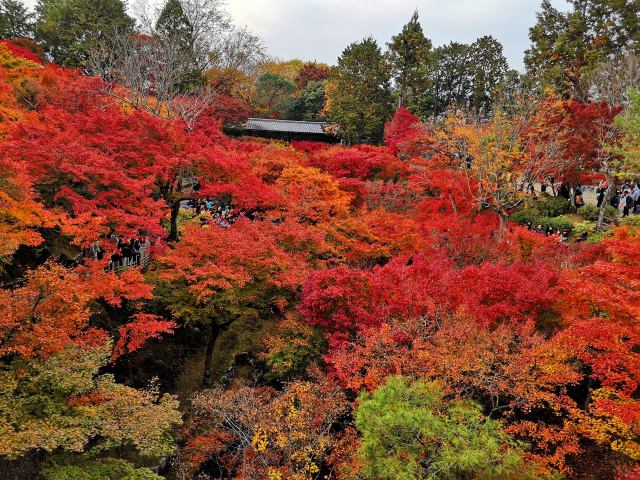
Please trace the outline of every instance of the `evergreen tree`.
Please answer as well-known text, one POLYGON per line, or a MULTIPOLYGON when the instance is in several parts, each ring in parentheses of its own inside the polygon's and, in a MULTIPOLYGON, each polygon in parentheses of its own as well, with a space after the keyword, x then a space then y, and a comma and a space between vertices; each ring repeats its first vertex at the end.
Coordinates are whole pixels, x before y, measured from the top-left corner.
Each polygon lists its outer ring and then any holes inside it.
POLYGON ((468 71, 469 53, 468 45, 455 42, 437 48, 434 53, 434 63, 431 76, 432 82, 432 103, 429 113, 436 115, 443 113, 449 107, 453 105, 462 106, 466 105, 466 99, 471 87, 468 71))
POLYGON ((597 43, 604 42, 603 49, 606 54, 623 55, 630 52, 640 52, 640 3, 636 0, 568 0, 576 12, 582 12, 585 18, 589 36, 597 43))
POLYGON ((501 43, 489 35, 478 39, 470 45, 453 42, 448 45, 436 49, 434 53, 434 61, 431 77, 432 83, 430 113, 436 115, 440 115, 450 107, 460 108, 468 112, 485 116, 491 113, 496 91, 506 80, 509 68, 501 43))
POLYGON ((89 52, 106 39, 110 33, 117 31, 124 33, 133 31, 135 21, 127 15, 125 4, 120 0, 39 0, 36 9, 36 17, 35 34, 36 38, 42 45, 46 53, 54 62, 70 67, 79 67, 85 65, 89 52))
POLYGON ((32 34, 33 20, 33 16, 21 2, 16 0, 0 0, 0 37, 5 38, 11 38, 30 37, 32 34))
POLYGON ((613 169, 619 177, 628 178, 637 178, 640 171, 640 89, 636 89, 629 92, 630 104, 623 114, 616 119, 619 126, 623 129, 624 137, 621 144, 618 158, 614 162, 613 169))
POLYGON ((184 69, 184 74, 176 87, 180 92, 187 92, 200 85, 206 82, 196 50, 194 34, 194 29, 186 13, 180 0, 167 0, 156 22, 155 29, 155 33, 163 39, 169 45, 176 49, 184 69))
POLYGON ((339 126, 339 135, 344 139, 350 142, 362 141, 376 143, 382 142, 385 123, 393 111, 393 101, 390 84, 390 75, 384 58, 379 47, 374 39, 370 37, 360 42, 352 44, 345 49, 338 61, 338 65, 334 72, 332 79, 333 83, 329 91, 328 112, 329 118, 339 126))
POLYGON ((258 79, 255 86, 256 93, 254 101, 254 105, 257 111, 262 115, 271 116, 276 112, 280 115, 284 114, 291 105, 292 98, 297 89, 296 83, 276 73, 267 72, 258 79))
POLYGON ((429 86, 429 70, 432 59, 432 42, 424 34, 419 21, 418 11, 416 11, 409 22, 404 26, 401 33, 393 37, 391 42, 387 44, 388 48, 387 56, 395 86, 398 91, 400 107, 414 107, 419 97, 425 94, 429 86))
POLYGON ((472 112, 487 116, 491 111, 496 90, 505 80, 509 68, 508 63, 503 53, 503 47, 493 36, 485 36, 478 39, 469 47, 468 56, 469 60, 468 65, 471 91, 468 100, 468 107, 472 112))
POLYGON ((525 53, 525 61, 530 84, 539 89, 551 87, 566 98, 572 97, 584 101, 588 100, 589 92, 584 78, 591 72, 605 59, 640 51, 640 2, 632 0, 570 0, 573 9, 568 12, 561 12, 553 7, 549 0, 543 0, 536 25, 530 29, 531 46, 525 53))
POLYGON ((186 49, 193 49, 193 28, 183 9, 180 0, 168 0, 165 4, 155 24, 157 34, 177 41, 186 49))
POLYGON ((534 478, 528 476, 517 444, 502 431, 499 422, 484 417, 478 404, 468 401, 446 401, 437 384, 419 381, 412 383, 405 377, 392 377, 370 396, 365 394, 356 410, 356 425, 362 436, 361 456, 363 463, 364 478, 382 480, 404 479, 408 480, 428 478, 436 480, 455 479, 493 479, 534 478))
POLYGON ((306 84, 305 88, 301 90, 298 96, 290 101, 286 106, 286 112, 283 113, 283 117, 291 120, 306 121, 314 121, 321 120, 321 112, 324 106, 325 100, 325 90, 324 83, 320 81, 311 81, 306 84))
POLYGON ((540 11, 537 15, 537 24, 530 29, 531 46, 525 53, 525 62, 530 83, 541 90, 546 87, 551 87, 564 96, 569 97, 583 97, 580 86, 580 80, 584 69, 589 62, 588 58, 599 57, 597 48, 594 52, 586 36, 587 28, 584 17, 581 12, 561 12, 553 7, 549 0, 543 0, 540 11))

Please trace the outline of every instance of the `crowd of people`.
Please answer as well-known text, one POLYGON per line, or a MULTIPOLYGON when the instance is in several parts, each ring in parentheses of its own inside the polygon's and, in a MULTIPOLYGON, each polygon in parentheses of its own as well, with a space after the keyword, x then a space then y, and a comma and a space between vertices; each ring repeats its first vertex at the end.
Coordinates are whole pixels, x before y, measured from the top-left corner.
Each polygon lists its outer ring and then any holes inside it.
POLYGON ((215 199, 206 198, 204 199, 196 199, 187 201, 183 206, 184 209, 194 212, 197 217, 199 216, 201 224, 205 225, 211 221, 215 222, 219 227, 227 228, 231 226, 235 220, 235 216, 233 212, 233 203, 215 199), (206 215, 201 214, 206 213, 206 215))
MULTIPOLYGON (((534 226, 532 222, 528 222, 527 226, 528 230, 551 237, 554 236, 562 243, 567 243, 569 240, 569 231, 567 228, 559 229, 555 229, 551 226, 547 226, 546 228, 541 224, 534 226)), ((578 239, 580 241, 584 240, 578 239)))
MULTIPOLYGON (((564 198, 569 202, 573 196, 574 205, 578 208, 585 205, 584 194, 585 187, 579 184, 572 189, 568 183, 563 183, 557 184, 553 178, 549 177, 540 185, 540 193, 564 198)), ((533 183, 530 183, 527 188, 527 191, 532 194, 535 194, 535 187, 533 183)))
MULTIPOLYGON (((108 239, 112 243, 114 248, 110 258, 110 262, 107 271, 117 270, 121 268, 136 267, 142 264, 144 256, 148 250, 150 242, 148 238, 132 238, 125 240, 119 237, 116 233, 112 233, 108 239)), ((89 250, 89 257, 98 260, 102 260, 105 255, 105 249, 100 241, 93 244, 89 250)))
MULTIPOLYGON (((617 186, 610 200, 610 204, 621 211, 623 219, 631 214, 636 214, 640 213, 640 184, 625 181, 621 185, 617 186)), ((597 189, 598 197, 598 207, 603 203, 607 187, 606 183, 602 182, 597 189)))
MULTIPOLYGON (((212 222, 223 228, 227 228, 231 226, 236 218, 232 202, 218 199, 204 198, 185 201, 182 206, 184 210, 193 212, 194 217, 200 217, 200 223, 204 226, 212 222)), ((124 240, 114 233, 109 238, 116 248, 112 254, 108 270, 115 270, 125 267, 135 267, 141 265, 143 254, 147 250, 150 243, 148 239, 132 238, 124 240)), ((624 182, 617 186, 609 201, 612 206, 619 208, 623 217, 640 213, 640 183, 624 182)), ((579 208, 585 205, 583 193, 586 188, 578 184, 573 189, 566 183, 556 184, 553 178, 549 178, 546 182, 540 185, 540 193, 549 194, 571 200, 572 194, 575 207, 579 208)), ((545 227, 541 224, 534 224, 530 221, 526 227, 531 231, 550 237, 556 237, 560 243, 568 243, 570 233, 567 228, 557 229, 551 226, 545 227)), ((105 251, 100 241, 91 246, 88 256, 100 260, 104 259, 105 251)), ((603 180, 595 190, 597 197, 597 206, 600 207, 606 196, 607 184, 603 180)), ((575 241, 579 242, 585 241, 588 234, 584 233, 575 241)), ((535 186, 531 184, 526 188, 530 193, 535 194, 535 186)))
MULTIPOLYGON (((640 213, 640 183, 636 182, 624 181, 622 183, 614 185, 613 192, 609 199, 609 204, 620 211, 622 217, 640 213)), ((573 194, 574 207, 579 208, 585 205, 584 192, 587 187, 578 184, 573 189, 566 183, 556 185, 553 178, 549 178, 546 182, 541 185, 541 193, 550 193, 554 196, 562 197, 570 201, 573 194)), ((602 180, 595 189, 596 197, 596 205, 599 209, 605 200, 608 188, 608 183, 602 180)), ((528 189, 531 193, 536 193, 533 184, 530 184, 528 189)))
MULTIPOLYGON (((609 199, 609 204, 618 210, 623 218, 633 214, 640 214, 640 184, 626 181, 616 185, 609 199)), ((541 193, 563 198, 571 203, 573 197, 573 205, 578 212, 585 204, 584 192, 591 187, 577 185, 573 188, 567 183, 556 184, 553 178, 548 178, 540 187, 541 193)), ((527 226, 528 230, 550 237, 555 237, 562 243, 568 243, 570 236, 569 228, 556 228, 528 222, 527 226)), ((597 209, 601 207, 607 195, 608 183, 602 180, 595 189, 597 209)), ((576 242, 585 242, 589 235, 584 231, 576 240, 576 242)), ((535 189, 533 184, 528 184, 527 191, 535 196, 535 189)))
MULTIPOLYGON (((92 258, 96 260, 103 260, 108 251, 112 252, 107 271, 116 271, 123 268, 137 267, 143 265, 145 257, 151 244, 149 237, 123 239, 117 233, 113 233, 107 238, 112 248, 106 248, 100 240, 96 242, 82 255, 86 258, 92 258)), ((236 219, 233 210, 233 203, 206 198, 186 201, 181 208, 193 212, 196 217, 200 217, 200 221, 203 226, 213 222, 224 228, 230 227, 236 219)))

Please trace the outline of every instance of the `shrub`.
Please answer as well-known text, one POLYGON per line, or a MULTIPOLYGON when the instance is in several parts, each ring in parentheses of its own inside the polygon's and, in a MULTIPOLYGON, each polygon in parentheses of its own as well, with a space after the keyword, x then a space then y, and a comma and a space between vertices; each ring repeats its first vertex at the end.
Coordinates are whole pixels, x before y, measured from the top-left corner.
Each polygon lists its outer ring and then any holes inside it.
POLYGON ((585 205, 578 210, 578 214, 583 217, 587 221, 597 221, 599 213, 599 209, 593 205, 585 205))
POLYGON ((105 459, 93 460, 83 462, 77 465, 69 465, 57 466, 45 469, 44 476, 47 480, 113 480, 117 479, 128 480, 162 480, 162 477, 155 474, 149 469, 145 468, 137 468, 125 461, 120 459, 106 458, 105 459))
POLYGON ((523 209, 511 215, 510 220, 521 225, 527 225, 529 222, 533 224, 537 222, 540 217, 539 213, 535 210, 531 209, 523 209))
POLYGON ((356 425, 363 438, 359 453, 363 464, 364 478, 384 480, 430 478, 436 479, 455 478, 484 478, 488 479, 533 478, 527 474, 527 466, 522 459, 521 445, 512 439, 503 431, 499 422, 484 416, 479 405, 471 401, 448 400, 437 384, 421 381, 412 382, 406 377, 391 377, 387 383, 370 395, 362 395, 356 411, 356 425))
POLYGON ((620 223, 623 225, 635 227, 640 227, 640 215, 633 215, 621 219, 620 223))
POLYGON ((538 211, 541 216, 546 217, 556 217, 571 212, 571 203, 563 197, 557 197, 545 195, 534 203, 534 209, 538 211))
POLYGON ((595 224, 593 222, 585 221, 583 222, 577 222, 573 224, 573 232, 578 235, 583 235, 581 234, 586 233, 590 234, 593 233, 595 228, 595 224))
POLYGON ((588 243, 596 244, 605 239, 613 236, 614 232, 614 228, 606 231, 596 232, 589 236, 587 240, 588 243))
POLYGON ((512 215, 511 220, 516 223, 523 225, 527 225, 530 221, 534 228, 541 224, 544 229, 550 226, 555 230, 561 230, 565 228, 569 230, 569 232, 573 231, 574 225, 571 220, 563 216, 553 217, 549 217, 537 215, 535 211, 529 209, 525 209, 512 215))
MULTIPOLYGON (((599 210, 596 206, 592 205, 585 205, 578 210, 578 214, 588 221, 592 221, 593 222, 598 220, 599 210)), ((609 218, 616 218, 618 214, 617 209, 610 205, 605 206, 605 216, 609 218)))
POLYGON ((562 230, 566 228, 569 232, 573 232, 574 225, 572 221, 565 217, 560 216, 553 218, 545 218, 547 217, 540 218, 538 223, 541 223, 543 226, 543 228, 551 227, 555 230, 562 230))

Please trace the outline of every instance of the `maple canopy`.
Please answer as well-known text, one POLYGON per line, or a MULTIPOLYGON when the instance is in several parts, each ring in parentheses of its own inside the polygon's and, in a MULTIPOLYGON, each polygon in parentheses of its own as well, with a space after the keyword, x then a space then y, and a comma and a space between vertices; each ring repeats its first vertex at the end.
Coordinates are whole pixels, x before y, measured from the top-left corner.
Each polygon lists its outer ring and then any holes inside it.
MULTIPOLYGON (((611 226, 595 229, 592 205, 580 210, 570 201, 537 190, 552 177, 572 190, 586 178, 607 178, 607 202, 618 178, 638 173, 638 93, 629 95, 629 108, 548 94, 493 107, 491 116, 482 120, 458 111, 425 122, 405 107, 391 115, 392 90, 382 51, 371 38, 345 49, 338 69, 300 61, 263 63, 257 107, 272 113, 283 103, 302 98, 302 89, 321 86, 328 96, 326 111, 353 124, 345 134, 352 140, 384 138, 384 145, 334 145, 227 137, 221 129, 248 116, 248 104, 237 91, 250 92, 252 71, 230 66, 209 71, 202 80, 221 85, 216 102, 193 122, 137 109, 102 80, 40 60, 30 49, 0 41, 0 464, 21 467, 28 464, 56 480, 82 473, 103 478, 156 478, 148 468, 171 456, 170 475, 182 478, 288 479, 469 478, 635 478, 640 457, 640 232, 636 216, 621 220, 609 211, 611 226), (516 224, 517 214, 557 228, 551 236, 516 224)), ((432 62, 430 42, 422 35, 417 14, 402 38, 417 37, 425 62, 432 62)), ((402 103, 411 106, 429 100, 407 86, 402 103)), ((483 110, 494 100, 484 95, 483 110)), ((500 49, 487 37, 497 58, 500 49)))

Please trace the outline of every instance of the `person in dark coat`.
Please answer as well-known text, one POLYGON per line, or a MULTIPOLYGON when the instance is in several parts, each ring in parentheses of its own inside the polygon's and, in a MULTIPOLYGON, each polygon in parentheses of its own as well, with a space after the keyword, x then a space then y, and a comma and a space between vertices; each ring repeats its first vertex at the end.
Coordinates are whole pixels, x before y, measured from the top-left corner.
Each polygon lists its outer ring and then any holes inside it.
POLYGON ((610 205, 617 209, 619 208, 620 204, 620 194, 617 190, 612 196, 610 200, 610 205))
POLYGON ((596 190, 597 198, 597 208, 600 208, 605 198, 606 193, 607 189, 607 186, 605 182, 601 182, 597 188, 596 190))
POLYGON ((623 200, 623 218, 628 216, 631 211, 633 210, 634 206, 634 201, 630 191, 627 190, 624 195, 623 200))
POLYGON ((576 186, 574 193, 574 200, 576 207, 580 208, 578 207, 584 206, 583 191, 581 187, 580 186, 576 186))

